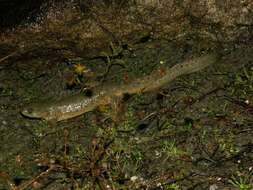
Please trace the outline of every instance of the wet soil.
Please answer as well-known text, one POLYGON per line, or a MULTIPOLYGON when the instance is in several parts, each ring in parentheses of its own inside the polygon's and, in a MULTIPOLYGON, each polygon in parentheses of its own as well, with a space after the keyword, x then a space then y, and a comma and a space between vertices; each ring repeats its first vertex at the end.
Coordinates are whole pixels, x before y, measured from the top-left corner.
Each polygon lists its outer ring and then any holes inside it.
POLYGON ((92 58, 56 59, 53 53, 34 54, 30 53, 0 63, 0 189, 152 189, 208 189, 212 190, 221 189, 252 189, 253 179, 253 127, 253 48, 251 44, 224 44, 222 49, 217 47, 212 41, 195 39, 186 39, 182 42, 157 39, 150 39, 142 43, 137 43, 127 48, 120 49, 120 53, 113 55, 96 56, 92 58), (107 83, 115 83, 119 85, 130 81, 135 78, 147 75, 159 68, 169 67, 195 55, 205 54, 212 51, 220 52, 220 57, 217 63, 202 71, 178 78, 157 92, 138 94, 125 98, 122 102, 119 121, 115 122, 110 119, 110 111, 103 107, 75 118, 57 123, 49 123, 44 121, 25 118, 20 114, 20 110, 27 104, 51 99, 56 100, 71 94, 79 93, 87 85, 95 81, 100 85, 107 83), (87 68, 90 72, 79 75, 76 69, 77 64, 82 68, 87 68))

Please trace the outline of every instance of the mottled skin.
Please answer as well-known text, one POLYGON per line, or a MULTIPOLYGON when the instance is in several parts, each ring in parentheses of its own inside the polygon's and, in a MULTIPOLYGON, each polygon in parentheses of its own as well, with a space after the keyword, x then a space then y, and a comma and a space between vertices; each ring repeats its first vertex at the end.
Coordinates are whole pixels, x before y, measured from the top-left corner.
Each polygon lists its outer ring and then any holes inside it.
POLYGON ((107 105, 109 104, 114 105, 116 100, 120 98, 125 94, 130 94, 139 93, 156 90, 160 88, 179 76, 195 72, 200 70, 208 66, 216 61, 216 54, 209 54, 200 57, 187 60, 180 64, 177 64, 174 66, 165 70, 163 76, 157 74, 152 74, 148 76, 138 79, 129 84, 125 85, 117 86, 108 85, 102 86, 97 88, 93 91, 92 96, 86 96, 82 94, 79 94, 64 98, 58 101, 54 102, 47 102, 35 104, 28 106, 21 111, 22 115, 31 118, 35 118, 44 119, 48 121, 59 121, 64 120, 75 117, 87 112, 91 111, 95 109, 101 105, 107 105))

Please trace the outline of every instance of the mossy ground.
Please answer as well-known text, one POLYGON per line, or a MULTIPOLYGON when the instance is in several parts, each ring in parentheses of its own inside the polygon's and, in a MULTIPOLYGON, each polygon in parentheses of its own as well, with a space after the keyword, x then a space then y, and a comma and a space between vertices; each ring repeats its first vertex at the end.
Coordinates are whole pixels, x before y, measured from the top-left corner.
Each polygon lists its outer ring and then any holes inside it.
MULTIPOLYGON (((45 67, 45 62, 39 60, 35 65, 33 60, 24 63, 20 62, 1 69, 1 108, 1 188, 7 188, 12 183, 22 189, 28 188, 55 189, 69 188, 82 189, 205 189, 218 187, 220 189, 252 189, 252 111, 253 69, 250 61, 252 49, 247 46, 241 46, 224 54, 214 66, 199 72, 178 78, 157 92, 133 95, 123 102, 124 108, 121 113, 121 119, 117 124, 98 111, 94 111, 73 119, 52 125, 39 120, 29 120, 20 116, 19 110, 26 103, 43 100, 55 95, 65 95, 79 91, 80 83, 72 89, 67 89, 63 72, 73 70, 73 65, 60 62, 45 67)), ((130 52, 126 49, 121 58, 112 58, 109 63, 102 59, 90 60, 81 60, 83 64, 94 72, 105 69, 107 64, 112 64, 120 62, 122 66, 113 66, 105 78, 105 82, 115 81, 120 84, 127 78, 140 77, 159 67, 174 64, 193 53, 198 53, 202 42, 196 42, 197 46, 192 46, 192 52, 184 53, 180 44, 175 51, 176 43, 159 40, 151 40, 143 44, 138 44, 136 50, 130 52)), ((103 108, 98 110, 107 111, 103 108)))
MULTIPOLYGON (((103 190, 110 189, 172 189, 176 190, 205 189, 232 189, 251 190, 253 182, 253 138, 253 97, 253 48, 250 43, 236 42, 225 42, 221 45, 211 39, 198 38, 190 32, 179 39, 170 40, 144 32, 138 39, 134 33, 133 40, 125 41, 125 44, 103 43, 107 50, 96 49, 88 55, 82 54, 88 50, 79 51, 81 36, 79 40, 76 30, 82 35, 83 25, 78 25, 69 30, 66 24, 49 22, 47 30, 32 34, 25 30, 18 34, 19 29, 0 43, 1 58, 18 46, 21 50, 17 54, 0 62, 0 189, 99 189, 103 190), (204 70, 176 79, 159 91, 134 95, 124 98, 117 123, 110 119, 110 108, 102 107, 76 118, 56 123, 48 123, 38 120, 31 120, 20 115, 20 111, 24 105, 49 99, 55 100, 74 93, 78 93, 88 85, 96 89, 96 84, 113 83, 119 85, 149 74, 158 68, 169 67, 195 55, 205 54, 212 51, 220 52, 220 58, 215 64, 204 70), (81 74, 76 71, 75 64, 90 69, 88 73, 81 74)), ((182 27, 173 25, 173 31, 177 29, 182 27)), ((106 35, 108 41, 113 41, 106 35)), ((186 27, 186 31, 191 29, 186 27)))

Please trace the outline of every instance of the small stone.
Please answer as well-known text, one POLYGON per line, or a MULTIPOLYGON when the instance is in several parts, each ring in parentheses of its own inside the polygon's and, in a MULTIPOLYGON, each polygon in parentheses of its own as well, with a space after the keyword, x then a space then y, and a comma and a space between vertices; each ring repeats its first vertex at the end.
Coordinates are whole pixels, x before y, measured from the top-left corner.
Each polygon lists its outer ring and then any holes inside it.
POLYGON ((218 188, 219 187, 215 184, 214 184, 210 186, 209 189, 210 190, 217 190, 218 188))
POLYGON ((138 178, 138 176, 133 176, 129 179, 133 182, 135 182, 138 178))

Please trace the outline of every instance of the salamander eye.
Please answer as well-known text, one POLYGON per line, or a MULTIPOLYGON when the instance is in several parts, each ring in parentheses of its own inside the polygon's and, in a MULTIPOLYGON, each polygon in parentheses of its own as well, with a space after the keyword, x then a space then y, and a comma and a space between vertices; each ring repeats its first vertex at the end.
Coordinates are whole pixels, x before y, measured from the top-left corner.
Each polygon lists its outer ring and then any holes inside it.
POLYGON ((90 97, 93 95, 93 91, 90 89, 85 89, 83 93, 84 93, 85 96, 90 97))
POLYGON ((27 108, 21 112, 25 114, 29 114, 33 113, 34 109, 33 111, 33 108, 27 108))
POLYGON ((28 108, 27 111, 29 113, 33 113, 34 109, 32 108, 28 108))

